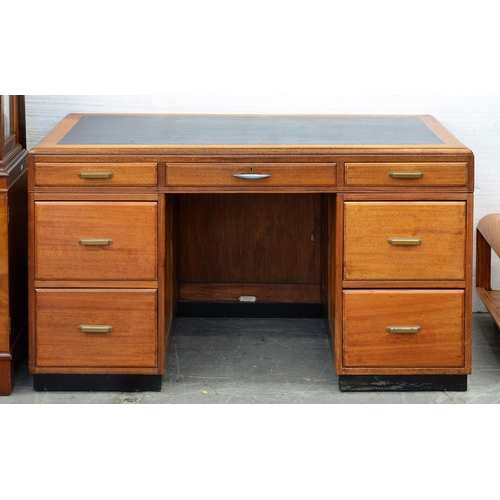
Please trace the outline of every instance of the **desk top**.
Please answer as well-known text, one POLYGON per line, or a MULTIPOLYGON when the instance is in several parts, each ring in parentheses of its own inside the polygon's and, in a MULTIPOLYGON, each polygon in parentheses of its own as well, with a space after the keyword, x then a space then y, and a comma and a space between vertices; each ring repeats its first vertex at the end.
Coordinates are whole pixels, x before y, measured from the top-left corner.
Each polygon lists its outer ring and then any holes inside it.
POLYGON ((97 150, 101 152, 120 152, 134 150, 138 152, 183 150, 187 148, 191 151, 210 149, 234 150, 239 148, 269 151, 273 149, 296 148, 308 150, 335 151, 342 149, 375 148, 401 150, 406 148, 413 150, 465 149, 464 145, 454 137, 434 118, 428 115, 231 115, 158 115, 104 114, 69 114, 33 151, 37 153, 66 151, 71 152, 97 150))

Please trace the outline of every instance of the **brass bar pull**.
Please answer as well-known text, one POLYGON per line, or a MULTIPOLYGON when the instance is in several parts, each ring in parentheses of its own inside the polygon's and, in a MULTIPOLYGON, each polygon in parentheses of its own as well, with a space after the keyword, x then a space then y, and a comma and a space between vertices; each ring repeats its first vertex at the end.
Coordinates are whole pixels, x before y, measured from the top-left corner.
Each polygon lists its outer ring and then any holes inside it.
POLYGON ((392 245, 409 246, 415 246, 420 245, 422 244, 422 240, 418 238, 388 238, 388 243, 392 245))
POLYGON ((234 174, 233 173, 234 177, 244 179, 262 179, 270 177, 270 174, 258 174, 250 173, 248 174, 234 174))
POLYGON ((412 334, 417 333, 421 331, 421 326, 416 325, 414 326, 388 326, 385 330, 389 333, 410 334, 412 334))
POLYGON ((113 327, 110 325, 79 325, 79 330, 84 333, 109 333, 113 331, 113 327))
POLYGON ((390 172, 389 175, 391 178, 400 179, 418 179, 423 178, 424 174, 423 172, 409 171, 405 172, 390 172))
POLYGON ((79 241, 78 241, 80 245, 87 246, 107 246, 112 244, 114 240, 107 238, 80 238, 79 241))
POLYGON ((108 179, 113 177, 113 173, 111 172, 79 172, 78 174, 79 178, 84 179, 108 179))

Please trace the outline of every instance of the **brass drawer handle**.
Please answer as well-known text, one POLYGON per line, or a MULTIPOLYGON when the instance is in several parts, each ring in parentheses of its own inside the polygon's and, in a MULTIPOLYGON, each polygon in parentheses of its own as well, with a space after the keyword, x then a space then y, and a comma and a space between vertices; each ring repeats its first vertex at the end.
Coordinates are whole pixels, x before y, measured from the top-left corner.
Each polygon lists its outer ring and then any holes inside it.
POLYGON ((79 325, 79 330, 84 333, 109 333, 113 331, 113 327, 109 325, 79 325))
POLYGON ((423 178, 424 174, 423 172, 413 172, 410 171, 406 172, 390 172, 389 175, 391 178, 400 179, 418 179, 423 178))
POLYGON ((250 173, 248 174, 234 174, 233 173, 234 177, 244 179, 262 179, 270 177, 270 174, 262 174, 250 173))
POLYGON ((422 244, 422 240, 418 238, 388 238, 388 243, 392 245, 409 246, 415 246, 420 245, 422 244))
POLYGON ((421 330, 421 326, 416 325, 414 326, 388 326, 385 330, 389 333, 412 334, 422 331, 421 330))
POLYGON ((79 172, 78 174, 79 178, 84 179, 108 179, 113 177, 113 173, 111 172, 79 172))
POLYGON ((112 244, 114 240, 107 238, 80 238, 79 241, 78 241, 80 245, 87 246, 107 246, 112 244))

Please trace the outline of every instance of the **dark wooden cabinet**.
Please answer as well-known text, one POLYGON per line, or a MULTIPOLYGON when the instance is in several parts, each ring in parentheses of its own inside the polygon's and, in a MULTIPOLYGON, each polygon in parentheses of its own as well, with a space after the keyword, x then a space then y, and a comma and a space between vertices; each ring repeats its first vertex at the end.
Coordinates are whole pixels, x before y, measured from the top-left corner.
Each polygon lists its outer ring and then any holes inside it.
POLYGON ((0 100, 0 394, 5 395, 12 393, 13 381, 13 372, 16 361, 24 351, 26 344, 27 314, 27 193, 26 142, 24 96, 12 95, 1 95, 0 100))

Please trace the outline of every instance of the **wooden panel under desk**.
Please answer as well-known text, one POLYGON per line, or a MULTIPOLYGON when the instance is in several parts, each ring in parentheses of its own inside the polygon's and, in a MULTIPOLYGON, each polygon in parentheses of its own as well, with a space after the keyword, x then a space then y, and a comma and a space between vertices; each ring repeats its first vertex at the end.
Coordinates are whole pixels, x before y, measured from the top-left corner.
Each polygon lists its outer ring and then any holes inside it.
POLYGON ((241 296, 248 296, 255 297, 257 302, 270 302, 279 303, 283 302, 302 303, 321 303, 321 290, 319 284, 264 284, 212 283, 208 284, 202 283, 186 284, 180 284, 179 297, 180 301, 210 301, 237 302, 241 296))
POLYGON ((321 280, 321 195, 307 194, 294 195, 276 194, 192 194, 180 196, 179 219, 179 255, 180 283, 219 284, 319 284, 321 280))

